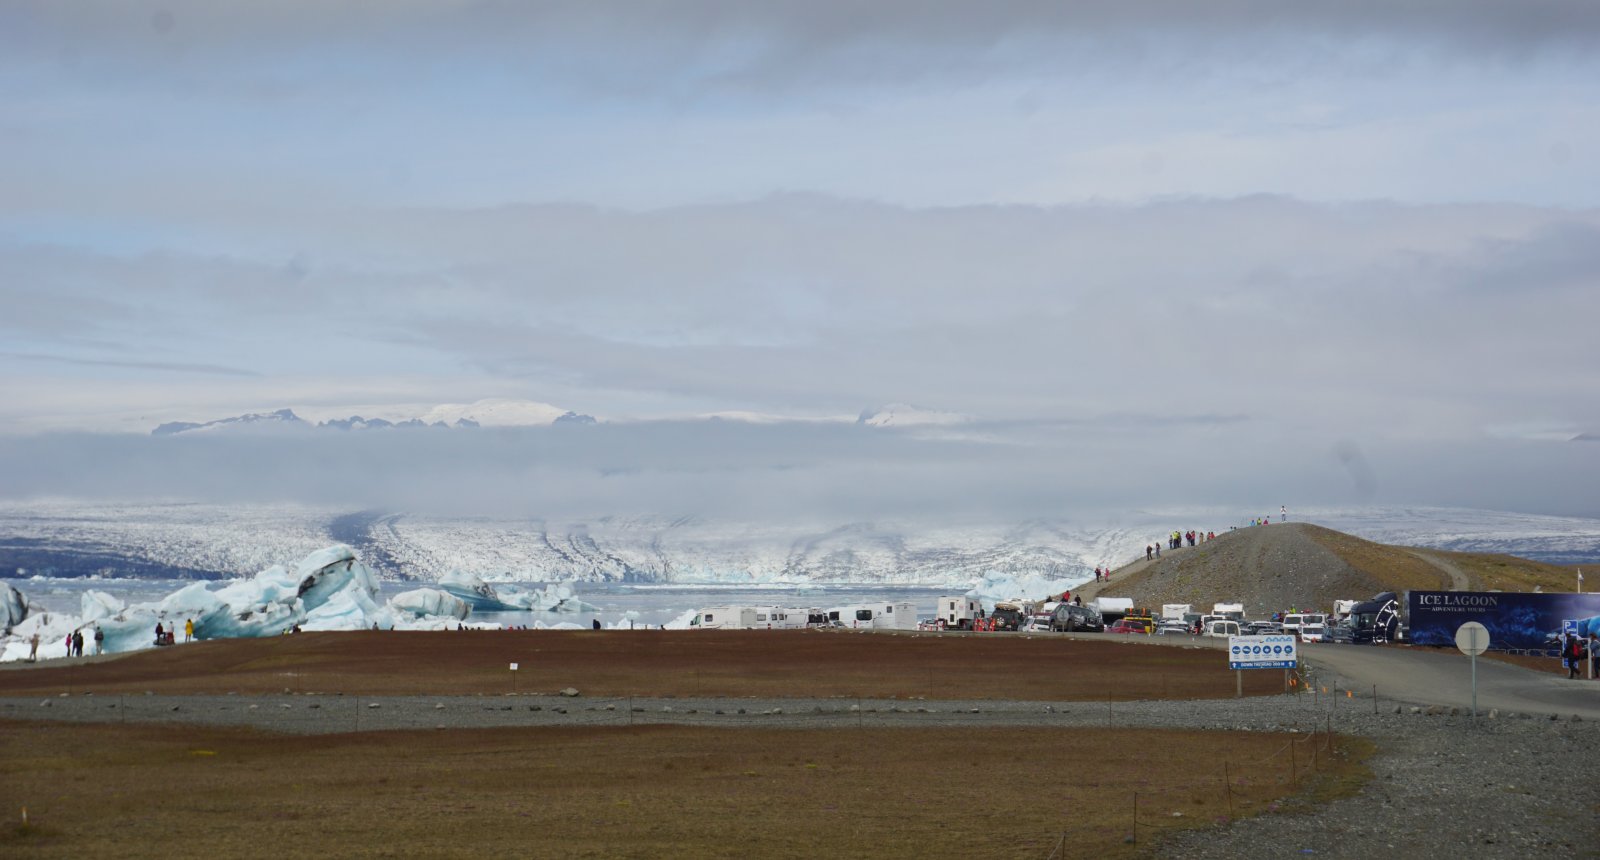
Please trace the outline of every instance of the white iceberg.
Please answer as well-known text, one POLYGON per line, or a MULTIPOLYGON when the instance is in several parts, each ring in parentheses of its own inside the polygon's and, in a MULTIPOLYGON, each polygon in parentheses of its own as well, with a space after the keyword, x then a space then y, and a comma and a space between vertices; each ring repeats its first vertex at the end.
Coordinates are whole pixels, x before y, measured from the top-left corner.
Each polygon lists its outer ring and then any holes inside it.
POLYGON ((467 618, 471 611, 470 605, 460 598, 439 589, 424 588, 405 592, 394 596, 389 602, 390 607, 394 610, 410 614, 415 617, 433 616, 454 618, 461 621, 467 618))
POLYGON ((82 594, 80 600, 82 620, 91 622, 112 618, 125 610, 126 606, 125 602, 103 591, 89 590, 82 594))
POLYGON ((434 629, 461 623, 464 605, 439 591, 431 608, 414 602, 404 608, 378 604, 378 580, 349 547, 337 546, 311 553, 291 571, 279 565, 217 587, 202 582, 186 586, 155 602, 128 606, 104 592, 88 591, 81 596, 81 615, 47 613, 12 624, 0 650, 0 660, 26 659, 32 651, 32 636, 39 636, 38 656, 42 659, 66 656, 66 639, 74 630, 84 630, 87 652, 91 652, 95 627, 104 632, 104 649, 111 653, 155 647, 157 624, 180 633, 192 621, 196 639, 245 638, 278 635, 296 628, 311 630, 342 630, 380 628, 434 629))
POLYGON ((17 589, 9 583, 0 583, 0 632, 8 632, 16 625, 22 622, 28 615, 29 605, 24 595, 17 589))
POLYGON ((476 612, 536 611, 582 613, 592 612, 597 609, 577 598, 571 584, 563 582, 532 589, 502 584, 497 588, 474 574, 457 570, 442 576, 438 583, 440 589, 464 601, 476 612))

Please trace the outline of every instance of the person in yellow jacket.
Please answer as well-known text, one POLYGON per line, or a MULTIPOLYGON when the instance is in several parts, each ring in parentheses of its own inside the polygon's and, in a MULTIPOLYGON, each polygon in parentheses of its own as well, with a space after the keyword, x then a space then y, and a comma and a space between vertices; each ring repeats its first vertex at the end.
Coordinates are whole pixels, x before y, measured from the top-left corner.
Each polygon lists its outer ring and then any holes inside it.
POLYGON ((185 625, 185 642, 189 642, 192 641, 194 632, 194 623, 192 619, 187 619, 185 625))

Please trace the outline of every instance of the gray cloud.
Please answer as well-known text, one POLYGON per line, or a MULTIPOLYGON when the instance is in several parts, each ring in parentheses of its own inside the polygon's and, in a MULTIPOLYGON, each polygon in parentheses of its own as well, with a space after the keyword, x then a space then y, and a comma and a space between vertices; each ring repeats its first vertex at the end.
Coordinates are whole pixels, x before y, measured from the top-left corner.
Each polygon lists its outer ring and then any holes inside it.
POLYGON ((37 0, 7 4, 0 25, 12 63, 46 64, 115 87, 137 87, 143 78, 203 91, 225 86, 269 101, 313 89, 329 76, 381 86, 397 75, 420 80, 440 72, 477 74, 490 83, 486 68, 520 69, 525 85, 669 98, 710 91, 769 91, 840 83, 981 81, 1018 72, 1100 65, 1153 66, 1172 74, 1193 74, 1195 62, 1248 59, 1261 53, 1303 58, 1307 73, 1337 57, 1378 68, 1411 62, 1418 46, 1449 52, 1452 62, 1503 63, 1554 51, 1577 58, 1600 38, 1600 10, 1584 0, 1527 0, 1513 4, 1483 0, 1349 0, 1337 3, 1284 3, 1273 0, 1229 0, 1200 4, 1171 0, 1090 0, 1072 3, 1009 0, 981 4, 892 0, 867 4, 789 0, 752 5, 703 0, 669 3, 581 0, 514 4, 421 2, 220 4, 189 0, 149 3, 57 3, 37 0), (300 57, 302 68, 249 69, 263 55, 300 57), (364 63, 339 62, 321 53, 334 47, 353 50, 364 63), (234 75, 195 75, 199 67, 237 70, 234 75))
MULTIPOLYGON (((789 195, 748 203, 630 212, 568 206, 386 211, 253 224, 252 233, 318 261, 287 277, 283 260, 173 254, 124 256, 23 248, 11 253, 0 299, 17 309, 57 301, 64 286, 74 301, 55 304, 53 328, 25 327, 31 353, 105 361, 234 367, 358 380, 389 375, 464 374, 601 416, 751 409, 798 414, 847 414, 900 401, 992 420, 1085 420, 1120 415, 1245 415, 1300 426, 1393 436, 1472 436, 1486 426, 1530 422, 1578 428, 1600 425, 1594 358, 1584 348, 1600 296, 1585 286, 1600 214, 1513 206, 1320 205, 1278 197, 1172 201, 1135 206, 909 208, 789 195), (162 355, 109 355, 73 342, 70 334, 99 328, 162 355), (139 312, 120 319, 103 310, 130 293, 141 297, 139 312)), ((273 398, 251 409, 297 405, 273 398)))
POLYGON ((1569 444, 1525 445, 1513 442, 1341 442, 1326 437, 1265 435, 1252 425, 1221 433, 1130 430, 1059 435, 1052 447, 927 438, 916 432, 819 425, 752 426, 733 422, 664 422, 644 424, 493 431, 419 431, 247 433, 168 437, 74 434, 0 438, 0 457, 9 497, 176 498, 222 503, 294 502, 457 515, 539 516, 698 515, 739 522, 829 523, 878 519, 1012 521, 1044 515, 1108 515, 1155 505, 1270 507, 1361 503, 1446 504, 1571 514, 1597 514, 1586 479, 1600 463, 1600 447, 1569 444), (1354 456, 1362 473, 1354 487, 1346 473, 1354 456))
POLYGON ((216 364, 187 364, 180 362, 142 361, 118 361, 107 359, 74 358, 56 355, 39 355, 23 352, 0 352, 0 358, 9 358, 21 361, 40 361, 76 365, 82 367, 101 367, 126 368, 130 370, 156 370, 177 373, 198 373, 213 376, 260 376, 261 374, 248 370, 216 364))

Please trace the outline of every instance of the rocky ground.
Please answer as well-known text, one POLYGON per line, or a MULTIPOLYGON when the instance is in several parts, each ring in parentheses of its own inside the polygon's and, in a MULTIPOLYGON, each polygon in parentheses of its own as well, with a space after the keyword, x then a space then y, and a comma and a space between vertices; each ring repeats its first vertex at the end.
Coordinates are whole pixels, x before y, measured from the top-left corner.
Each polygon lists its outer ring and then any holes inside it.
MULTIPOLYGON (((172 722, 251 726, 271 731, 305 733, 503 726, 593 726, 662 723, 724 727, 803 728, 1048 726, 1077 731, 1106 727, 1180 727, 1282 732, 1304 739, 1270 762, 1216 764, 1217 780, 1259 777, 1263 768, 1289 769, 1298 775, 1316 766, 1322 731, 1370 739, 1376 744, 1372 782, 1354 797, 1241 821, 1205 832, 1165 834, 1157 817, 1130 835, 1168 857, 1364 857, 1393 855, 1504 858, 1600 856, 1600 784, 1593 779, 1594 762, 1600 761, 1600 722, 1492 712, 1475 719, 1456 710, 1310 695, 1185 702, 1048 703, 1044 702, 732 698, 593 698, 573 688, 571 696, 546 695, 366 697, 306 694, 253 696, 66 695, 0 699, 0 719, 172 722)), ((1142 762, 1132 750, 1128 758, 1160 780, 1161 762, 1142 762)))

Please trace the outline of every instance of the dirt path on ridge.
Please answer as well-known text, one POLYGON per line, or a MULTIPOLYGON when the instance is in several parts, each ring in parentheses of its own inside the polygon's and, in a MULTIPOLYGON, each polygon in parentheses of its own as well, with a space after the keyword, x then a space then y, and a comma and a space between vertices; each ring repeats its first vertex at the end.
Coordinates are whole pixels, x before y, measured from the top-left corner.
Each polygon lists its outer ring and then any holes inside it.
POLYGON ((1450 581, 1450 590, 1457 591, 1467 591, 1472 590, 1470 578, 1455 564, 1426 550, 1418 549, 1407 549, 1410 554, 1426 562, 1446 575, 1450 581))

